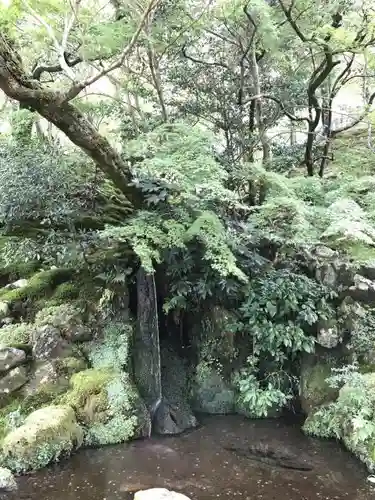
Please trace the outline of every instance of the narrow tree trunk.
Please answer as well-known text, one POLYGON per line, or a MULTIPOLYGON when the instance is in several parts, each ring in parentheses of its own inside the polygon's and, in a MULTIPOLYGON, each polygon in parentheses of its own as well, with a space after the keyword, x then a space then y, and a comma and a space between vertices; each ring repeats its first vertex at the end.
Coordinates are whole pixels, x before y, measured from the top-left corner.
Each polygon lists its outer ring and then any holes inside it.
MULTIPOLYGON (((262 163, 265 164, 269 161, 271 151, 263 116, 262 103, 261 97, 254 100, 255 104, 255 114, 258 132, 260 141, 262 145, 262 163)), ((261 89, 259 72, 259 68, 256 56, 256 48, 254 43, 250 49, 251 63, 251 69, 253 81, 254 91, 255 96, 261 96, 261 89)))

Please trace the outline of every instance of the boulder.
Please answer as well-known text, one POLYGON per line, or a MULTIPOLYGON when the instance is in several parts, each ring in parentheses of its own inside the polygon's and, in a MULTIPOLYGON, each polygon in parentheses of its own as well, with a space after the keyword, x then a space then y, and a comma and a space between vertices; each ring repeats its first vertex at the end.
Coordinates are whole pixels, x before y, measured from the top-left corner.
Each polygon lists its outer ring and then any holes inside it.
POLYGON ((0 301, 0 320, 3 320, 9 316, 10 310, 9 305, 8 303, 4 301, 0 301))
POLYGON ((318 323, 317 330, 317 337, 316 342, 320 345, 326 348, 330 349, 336 347, 342 341, 342 337, 338 328, 337 324, 333 321, 322 321, 318 323))
POLYGON ((26 353, 22 350, 14 348, 4 347, 0 349, 0 372, 6 372, 15 367, 25 362, 26 358, 26 353))
POLYGON ((301 407, 304 413, 308 415, 314 410, 321 405, 335 400, 338 395, 337 389, 331 388, 327 382, 327 378, 332 376, 331 369, 339 366, 339 361, 336 356, 328 353, 321 353, 317 355, 307 354, 303 357, 301 365, 300 386, 300 397, 301 407))
MULTIPOLYGON (((61 397, 61 402, 74 408, 79 422, 83 424, 86 430, 85 437, 85 444, 89 446, 100 446, 125 442, 138 435, 146 424, 142 421, 143 413, 138 415, 137 410, 141 411, 139 395, 129 376, 125 373, 119 372, 110 367, 100 369, 87 369, 72 375, 70 382, 70 390, 61 397)), ((149 425, 146 433, 149 435, 149 425)))
POLYGON ((29 282, 27 279, 20 279, 16 281, 5 286, 7 287, 4 288, 10 289, 14 289, 23 288, 27 286, 29 282))
MULTIPOLYGON (((41 403, 49 402, 60 393, 66 391, 69 385, 69 378, 60 373, 56 365, 55 360, 49 361, 38 361, 33 364, 31 368, 30 379, 22 388, 21 393, 23 397, 31 402, 35 400, 40 404, 41 403)), ((82 364, 84 370, 86 366, 82 364)))
POLYGON ((359 302, 363 304, 371 305, 375 304, 375 282, 368 279, 358 274, 354 276, 354 283, 351 287, 350 285, 347 295, 351 297, 355 301, 359 302))
POLYGON ((17 367, 9 371, 5 376, 0 379, 0 395, 10 394, 14 392, 24 386, 28 380, 27 371, 25 367, 21 366, 22 367, 17 367))
POLYGON ((181 433, 188 429, 197 427, 198 423, 196 418, 193 413, 188 401, 189 399, 187 373, 183 361, 170 346, 164 346, 161 350, 161 373, 162 391, 163 399, 154 416, 153 421, 153 431, 159 434, 167 434, 171 435, 181 433))
POLYGON ((371 260, 364 263, 360 266, 359 274, 368 279, 372 281, 375 281, 375 260, 371 260))
POLYGON ((2 467, 0 467, 0 491, 7 492, 16 491, 18 488, 17 483, 14 476, 10 470, 6 468, 2 467))
POLYGON ((74 411, 68 406, 47 406, 32 413, 27 417, 23 425, 12 431, 4 438, 2 445, 2 454, 4 463, 14 472, 25 472, 38 469, 43 467, 50 463, 58 460, 64 456, 70 455, 74 450, 80 447, 83 441, 83 430, 77 423, 74 411))
POLYGON ((134 496, 134 500, 190 500, 189 497, 177 492, 172 491, 162 488, 151 488, 153 489, 143 490, 136 492, 134 496))
POLYGON ((192 405, 194 410, 198 412, 213 414, 229 414, 235 411, 236 394, 233 388, 216 369, 208 365, 204 362, 200 362, 196 369, 196 374, 192 388, 192 405))
POLYGON ((32 334, 32 341, 33 357, 38 360, 60 358, 71 356, 74 354, 73 346, 65 339, 63 338, 59 329, 51 325, 48 324, 35 329, 35 330, 32 334))
POLYGON ((38 312, 35 319, 36 324, 41 327, 48 325, 57 329, 63 338, 71 342, 85 342, 91 340, 93 336, 93 331, 90 326, 83 323, 82 311, 69 302, 58 306, 47 307, 38 312))

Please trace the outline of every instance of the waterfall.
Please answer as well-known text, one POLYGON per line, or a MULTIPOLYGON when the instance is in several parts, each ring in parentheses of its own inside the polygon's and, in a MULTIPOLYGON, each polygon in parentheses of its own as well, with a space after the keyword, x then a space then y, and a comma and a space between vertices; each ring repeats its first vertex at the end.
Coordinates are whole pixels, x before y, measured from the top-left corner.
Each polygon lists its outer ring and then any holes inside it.
POLYGON ((133 355, 135 380, 139 390, 147 405, 152 415, 160 404, 162 399, 161 368, 158 313, 156 287, 154 274, 146 274, 145 270, 140 268, 137 274, 137 326, 135 334, 133 355))

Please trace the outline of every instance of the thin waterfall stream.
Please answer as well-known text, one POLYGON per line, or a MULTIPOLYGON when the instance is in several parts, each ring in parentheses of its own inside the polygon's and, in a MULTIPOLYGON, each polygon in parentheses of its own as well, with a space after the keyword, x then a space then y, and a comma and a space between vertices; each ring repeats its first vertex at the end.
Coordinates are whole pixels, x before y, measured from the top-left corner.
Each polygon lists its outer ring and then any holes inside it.
POLYGON ((149 409, 151 416, 151 421, 153 415, 161 403, 162 399, 161 366, 158 308, 155 279, 153 274, 147 274, 143 268, 139 268, 137 275, 137 325, 134 342, 134 352, 133 356, 135 380, 140 391, 149 409))

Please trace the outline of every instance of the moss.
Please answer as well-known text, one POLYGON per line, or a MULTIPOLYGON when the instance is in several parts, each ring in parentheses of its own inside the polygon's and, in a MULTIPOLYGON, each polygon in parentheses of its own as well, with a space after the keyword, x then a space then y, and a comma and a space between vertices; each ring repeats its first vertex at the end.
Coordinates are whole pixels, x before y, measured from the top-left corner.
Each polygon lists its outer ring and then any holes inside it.
POLYGON ((337 390, 330 387, 326 379, 331 376, 331 370, 334 365, 335 367, 335 360, 333 360, 323 358, 314 363, 307 363, 303 364, 301 372, 301 386, 300 393, 302 408, 306 414, 308 414, 317 407, 328 402, 335 400, 338 394, 337 390))
POLYGON ((74 357, 65 357, 67 358, 56 359, 55 364, 56 370, 58 374, 70 377, 75 374, 82 371, 86 370, 87 366, 86 362, 82 359, 74 357))
POLYGON ((55 327, 61 329, 68 328, 72 323, 75 324, 81 323, 81 311, 72 304, 68 303, 54 306, 46 307, 41 310, 36 314, 35 319, 35 326, 40 327, 47 325, 51 325, 55 327))
POLYGON ((23 414, 27 415, 36 410, 44 406, 55 403, 59 395, 59 390, 62 391, 56 384, 51 383, 43 384, 37 392, 31 395, 27 396, 20 402, 20 407, 23 414))
POLYGON ((80 287, 73 282, 67 282, 63 283, 56 288, 51 299, 52 300, 57 303, 62 303, 71 300, 75 299, 79 296, 80 292, 80 287))
POLYGON ((352 259, 358 264, 367 262, 375 259, 375 248, 364 243, 359 241, 342 240, 340 241, 334 241, 329 244, 331 248, 345 254, 352 259))
POLYGON ((0 345, 12 347, 20 346, 25 346, 29 344, 31 340, 31 336, 33 331, 33 325, 26 323, 22 323, 18 324, 10 325, 5 326, 0 329, 0 345))
POLYGON ((76 448, 80 447, 83 441, 83 430, 77 423, 73 409, 68 406, 48 406, 34 412, 27 417, 23 425, 9 433, 4 439, 2 445, 2 458, 3 464, 15 472, 25 472, 41 468, 54 461, 58 461, 62 457, 71 454, 76 448))
POLYGON ((73 375, 70 380, 71 390, 61 398, 61 403, 71 406, 80 414, 83 419, 85 418, 84 413, 85 406, 88 404, 88 400, 93 397, 98 397, 101 401, 105 400, 105 396, 104 392, 107 384, 116 376, 112 369, 92 369, 92 368, 80 372, 73 375))
POLYGON ((0 281, 5 284, 15 281, 22 278, 28 278, 37 271, 40 266, 40 262, 35 261, 33 262, 24 262, 14 263, 9 265, 5 267, 0 270, 0 281))
POLYGON ((10 304, 21 301, 37 299, 47 295, 50 295, 57 286, 71 277, 72 271, 68 269, 51 269, 46 271, 42 271, 32 276, 25 287, 11 290, 7 289, 0 290, 0 299, 9 302, 10 304))
POLYGON ((4 438, 9 431, 9 422, 8 415, 19 410, 21 410, 21 400, 17 398, 11 401, 5 406, 0 410, 0 444, 4 438))
POLYGON ((72 389, 60 398, 60 403, 70 405, 75 409, 78 420, 86 427, 85 442, 88 446, 93 446, 120 443, 128 440, 133 436, 137 423, 137 419, 134 413, 134 409, 139 396, 128 375, 120 373, 108 368, 88 369, 75 374, 71 377, 71 385, 72 389))

